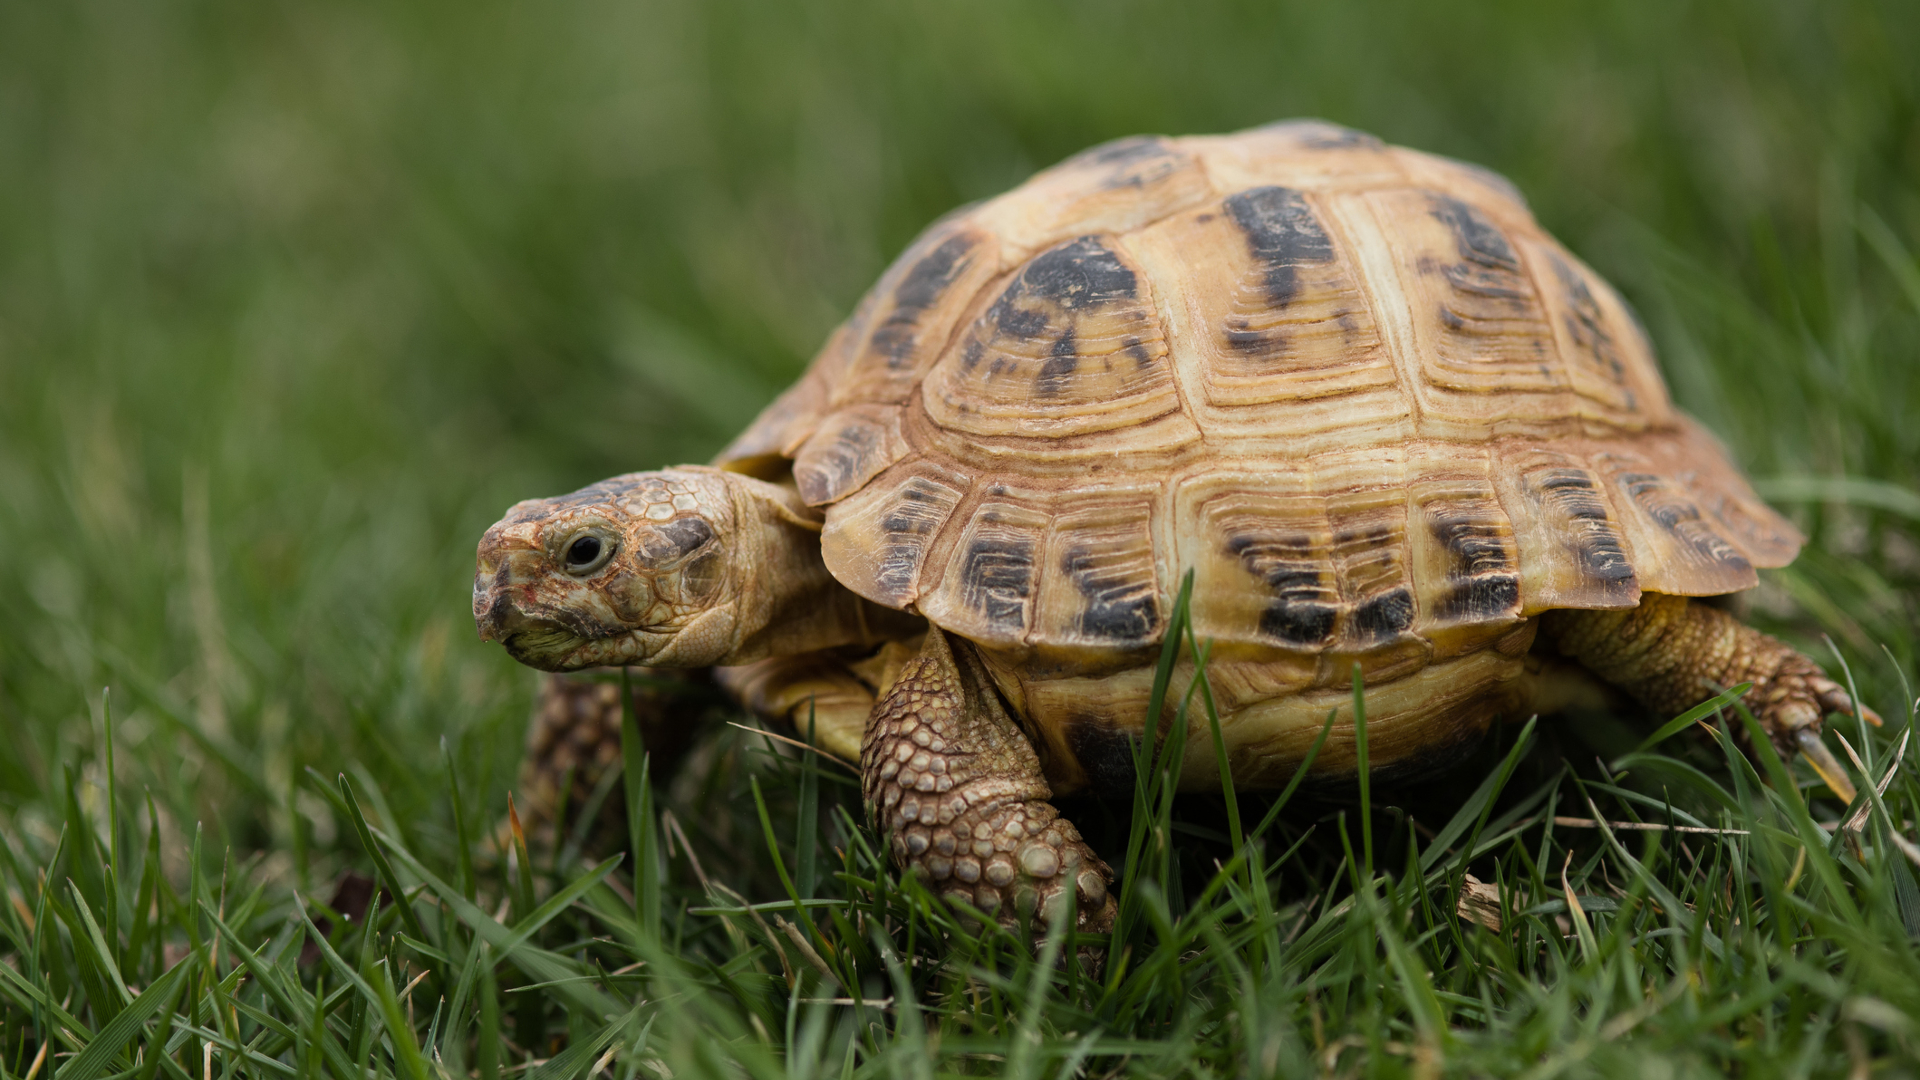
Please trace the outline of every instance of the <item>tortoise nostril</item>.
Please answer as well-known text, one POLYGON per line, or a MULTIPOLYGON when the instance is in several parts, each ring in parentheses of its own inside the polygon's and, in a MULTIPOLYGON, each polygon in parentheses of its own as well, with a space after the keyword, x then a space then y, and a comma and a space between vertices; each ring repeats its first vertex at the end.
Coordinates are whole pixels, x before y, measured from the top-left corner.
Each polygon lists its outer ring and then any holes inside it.
POLYGON ((482 641, 496 640, 503 637, 509 617, 516 613, 508 594, 503 591, 496 591, 484 611, 477 616, 476 621, 482 641))

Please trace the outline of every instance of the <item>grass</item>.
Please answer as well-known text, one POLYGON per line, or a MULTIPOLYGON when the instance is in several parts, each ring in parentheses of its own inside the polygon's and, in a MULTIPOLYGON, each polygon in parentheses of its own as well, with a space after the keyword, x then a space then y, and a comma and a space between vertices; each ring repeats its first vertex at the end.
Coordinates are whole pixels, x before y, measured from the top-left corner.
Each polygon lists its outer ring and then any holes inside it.
POLYGON ((1853 676, 1888 728, 1839 727, 1878 774, 1905 730, 1920 637, 1920 186, 1920 21, 1897 3, 1159 5, 680 2, 329 4, 90 1, 0 8, 0 831, 0 1080, 53 1077, 438 1071, 575 1070, 661 1075, 861 1072, 1642 1074, 1891 1075, 1913 1070, 1915 888, 1887 825, 1920 819, 1905 768, 1858 839, 1826 836, 1842 807, 1699 733, 1635 750, 1661 718, 1592 716, 1503 730, 1475 762, 1424 788, 1293 795, 1260 834, 1273 793, 1069 806, 1127 883, 1121 940, 1099 977, 957 928, 881 870, 847 776, 715 725, 680 769, 632 798, 644 872, 497 848, 533 680, 464 630, 473 541, 508 503, 631 469, 705 458, 798 369, 889 258, 929 219, 1095 141, 1141 130, 1208 131, 1315 113, 1513 175, 1545 223, 1626 292, 1651 330, 1672 387, 1813 541, 1750 600, 1750 618, 1853 676), (347 871, 390 881, 377 918, 350 926, 324 910, 347 871), (1670 833, 1550 824, 1593 817, 1745 832, 1670 833), (1497 890, 1501 932, 1458 917, 1458 900, 1497 890), (323 920, 335 955, 298 959, 323 920))
MULTIPOLYGON (((1885 735, 1843 724, 1886 787, 1843 812, 1759 740, 1757 765, 1738 750, 1733 731, 1758 725, 1724 694, 1611 759, 1578 770, 1540 747, 1532 721, 1484 752, 1470 796, 1414 790, 1352 806, 1306 800, 1297 782, 1273 797, 1176 798, 1175 765, 1190 727, 1220 738, 1204 679, 1186 693, 1166 747, 1141 745, 1132 811, 1095 843, 1122 851, 1118 921, 1109 939, 1075 936, 1066 910, 1051 925, 1008 934, 942 908, 912 879, 895 879, 844 772, 737 729, 710 742, 686 816, 656 806, 637 724, 629 719, 625 787, 634 855, 588 862, 530 850, 516 820, 505 847, 426 855, 427 836, 380 811, 376 793, 312 772, 284 800, 318 797, 350 828, 347 846, 382 888, 357 925, 270 878, 259 859, 210 858, 196 832, 181 883, 165 872, 163 818, 111 784, 98 794, 70 781, 57 831, 5 842, 10 908, 0 912, 4 1076, 120 1077, 435 1076, 576 1078, 603 1067, 620 1076, 1187 1075, 1647 1075, 1660 1070, 1792 1075, 1841 1074, 1912 1060, 1920 1004, 1918 847, 1899 834, 1920 811, 1920 780, 1885 754, 1885 735), (763 873, 723 873, 758 844, 763 873)), ((478 835, 450 761, 434 783, 460 839, 478 835)), ((1364 761, 1364 697, 1353 699, 1364 761)))

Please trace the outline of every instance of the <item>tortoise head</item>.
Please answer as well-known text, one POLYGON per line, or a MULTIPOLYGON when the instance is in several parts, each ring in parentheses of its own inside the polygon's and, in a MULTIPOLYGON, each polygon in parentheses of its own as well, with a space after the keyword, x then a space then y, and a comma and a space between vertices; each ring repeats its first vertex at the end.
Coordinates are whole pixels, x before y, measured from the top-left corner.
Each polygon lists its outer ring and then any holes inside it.
POLYGON ((517 660, 542 670, 563 671, 595 666, 645 663, 668 668, 711 665, 738 650, 746 623, 765 622, 742 612, 756 594, 751 582, 764 545, 758 509, 769 498, 788 503, 780 489, 733 474, 697 467, 618 476, 565 496, 519 502, 480 540, 473 592, 473 612, 482 640, 499 640, 517 660))

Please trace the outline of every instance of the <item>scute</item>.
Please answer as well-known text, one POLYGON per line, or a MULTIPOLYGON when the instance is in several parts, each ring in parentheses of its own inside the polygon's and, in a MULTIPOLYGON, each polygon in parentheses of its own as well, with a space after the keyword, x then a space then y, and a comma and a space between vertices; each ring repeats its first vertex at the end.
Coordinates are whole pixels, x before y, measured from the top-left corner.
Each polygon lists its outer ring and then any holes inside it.
POLYGON ((931 421, 944 429, 974 436, 1070 437, 1133 427, 1180 410, 1167 348, 1144 280, 1117 250, 1097 236, 1086 236, 1054 246, 1029 261, 938 362, 927 379, 924 400, 931 421))
POLYGON ((804 499, 815 506, 834 502, 858 489, 907 453, 907 446, 899 430, 901 410, 897 406, 859 404, 828 415, 799 448, 792 465, 795 482, 804 499))
POLYGON ((1037 632, 1050 644, 1084 647, 1093 651, 1122 650, 1154 644, 1162 633, 1169 604, 1163 594, 1152 535, 1152 493, 1122 490, 1096 491, 1068 502, 1056 515, 1048 546, 1050 577, 1058 577, 1061 587, 1047 587, 1037 632))
POLYGON ((1541 410, 1528 394, 1564 394, 1571 385, 1555 353, 1551 330, 1530 274, 1500 226, 1485 213, 1448 193, 1417 189, 1377 193, 1370 198, 1377 220, 1393 222, 1392 241, 1403 267, 1412 271, 1409 291, 1416 336, 1420 341, 1421 384, 1432 396, 1434 407, 1486 419, 1541 410), (1472 405, 1457 401, 1457 395, 1468 395, 1472 405))
POLYGON ((805 501, 826 510, 822 549, 830 570, 858 594, 911 610, 1007 656, 1046 655, 1044 678, 1007 668, 1001 686, 1011 695, 1072 695, 1143 662, 1164 632, 1182 573, 1194 571, 1193 620, 1243 697, 1336 692, 1358 662, 1370 680, 1392 678, 1495 649, 1509 672, 1532 617, 1547 609, 1632 607, 1644 591, 1701 596, 1741 590, 1797 553, 1799 534, 1756 498, 1717 442, 1671 406, 1641 326, 1612 288, 1538 227, 1517 191, 1495 174, 1318 121, 1293 121, 1222 137, 1122 139, 1066 160, 1011 192, 937 222, 900 257, 802 378, 720 457, 720 465, 771 477, 789 469, 805 501))
POLYGON ((890 606, 905 608, 919 598, 927 555, 969 488, 972 478, 926 461, 916 461, 884 475, 883 482, 869 484, 834 509, 834 527, 822 532, 822 556, 831 572, 856 592, 890 606))
POLYGON ((1018 188, 980 206, 969 216, 977 226, 997 236, 1016 260, 1074 237, 1093 233, 1122 235, 1178 210, 1209 199, 1214 192, 1205 171, 1180 140, 1147 136, 1124 139, 1089 149, 1039 173, 1018 188))
MULTIPOLYGON (((929 619, 979 642, 1015 649, 1033 643, 1103 652, 1124 652, 1158 640, 1170 605, 1161 586, 1161 545, 1154 533, 1156 484, 1113 485, 1082 492, 1014 488, 998 483, 982 485, 956 507, 940 545, 924 547, 912 601, 929 619)), ((848 533, 844 547, 835 532, 822 546, 830 569, 857 592, 886 587, 863 554, 869 543, 852 539, 869 528, 864 517, 848 533)))

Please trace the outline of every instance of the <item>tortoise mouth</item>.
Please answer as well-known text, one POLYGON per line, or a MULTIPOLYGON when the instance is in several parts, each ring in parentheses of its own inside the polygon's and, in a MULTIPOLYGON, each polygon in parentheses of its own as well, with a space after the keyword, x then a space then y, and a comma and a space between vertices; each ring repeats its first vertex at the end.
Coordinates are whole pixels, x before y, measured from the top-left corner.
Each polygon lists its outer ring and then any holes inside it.
POLYGON ((559 627, 526 630, 510 634, 500 641, 510 656, 520 663, 545 671, 567 671, 591 665, 570 661, 588 642, 571 632, 559 627))
POLYGON ((629 628, 608 625, 577 611, 523 605, 508 595, 497 596, 478 623, 482 640, 498 640, 515 660, 541 670, 562 671, 590 665, 591 661, 575 658, 596 644, 625 636, 629 628))

